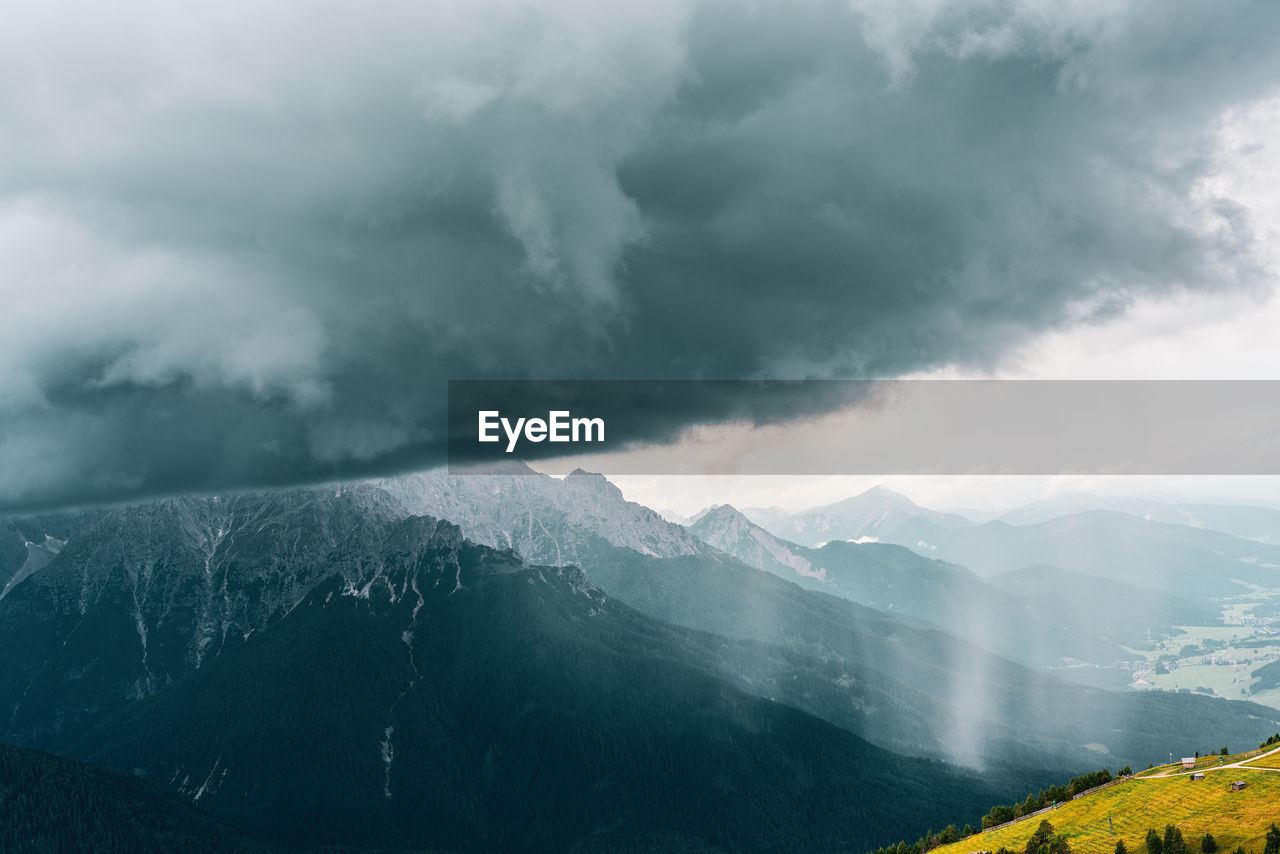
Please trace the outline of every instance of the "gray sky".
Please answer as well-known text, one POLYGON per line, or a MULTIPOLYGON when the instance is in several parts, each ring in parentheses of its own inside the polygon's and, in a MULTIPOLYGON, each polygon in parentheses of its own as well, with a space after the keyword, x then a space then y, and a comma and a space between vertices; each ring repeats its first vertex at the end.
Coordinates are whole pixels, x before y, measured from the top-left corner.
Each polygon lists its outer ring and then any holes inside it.
POLYGON ((124 4, 22 3, 0 29, 0 386, 0 509, 410 470, 440 463, 445 381, 451 378, 681 378, 905 376, 1271 376, 1275 353, 1274 244, 1280 7, 1271 2, 757 2, 216 3, 196 9, 128 0, 124 4))

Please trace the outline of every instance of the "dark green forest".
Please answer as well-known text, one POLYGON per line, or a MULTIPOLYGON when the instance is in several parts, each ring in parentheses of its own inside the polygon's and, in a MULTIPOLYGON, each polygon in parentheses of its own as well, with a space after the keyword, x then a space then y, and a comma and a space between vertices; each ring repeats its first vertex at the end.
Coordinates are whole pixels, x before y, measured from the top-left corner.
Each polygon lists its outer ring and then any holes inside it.
POLYGON ((0 744, 0 852, 7 854, 53 854, 57 852, 132 852, 136 854, 267 854, 280 850, 252 841, 173 796, 133 776, 26 749, 0 744))

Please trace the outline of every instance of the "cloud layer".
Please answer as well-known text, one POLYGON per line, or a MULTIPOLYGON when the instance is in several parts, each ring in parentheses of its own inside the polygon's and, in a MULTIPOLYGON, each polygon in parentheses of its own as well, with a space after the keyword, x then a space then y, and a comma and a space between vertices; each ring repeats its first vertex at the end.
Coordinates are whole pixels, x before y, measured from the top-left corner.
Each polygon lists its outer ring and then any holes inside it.
POLYGON ((1218 131, 1223 117, 1275 93, 1280 9, 1270 3, 873 2, 674 0, 644 4, 475 2, 215 4, 194 12, 167 4, 29 4, 0 31, 0 409, 0 507, 17 508, 418 468, 441 461, 447 378, 780 378, 888 376, 950 364, 983 365, 1042 331, 1116 314, 1138 296, 1267 285, 1248 208, 1221 192, 1218 131))

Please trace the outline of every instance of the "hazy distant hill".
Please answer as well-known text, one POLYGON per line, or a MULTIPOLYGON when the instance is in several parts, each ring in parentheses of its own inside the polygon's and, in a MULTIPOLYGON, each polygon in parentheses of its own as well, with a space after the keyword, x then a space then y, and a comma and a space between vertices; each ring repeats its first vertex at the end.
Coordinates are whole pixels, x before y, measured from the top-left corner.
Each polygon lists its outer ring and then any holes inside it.
POLYGON ((1221 618, 1220 610, 1211 603, 1187 599, 1148 588, 1137 587, 1115 580, 1041 564, 1000 574, 987 579, 989 584, 1017 596, 1023 601, 1037 603, 1038 612, 1048 621, 1068 621, 1080 631, 1108 638, 1130 647, 1146 647, 1148 635, 1179 625, 1212 625, 1221 618))
POLYGON ((961 563, 987 577, 1036 564, 1046 564, 1198 600, 1239 594, 1252 585, 1280 588, 1280 548, 1208 530, 1144 520, 1124 513, 1105 510, 1094 510, 1053 519, 1036 525, 1018 526, 999 521, 956 531, 930 542, 929 554, 961 563))
POLYGON ((928 510, 889 490, 879 487, 844 501, 790 515, 773 509, 753 520, 777 536, 807 546, 827 540, 856 540, 868 537, 905 546, 925 556, 957 563, 985 577, 1043 563, 1197 601, 1243 593, 1249 585, 1280 588, 1280 545, 1267 542, 1280 520, 1280 511, 1258 506, 1168 505, 1142 500, 1068 496, 1019 508, 998 519, 977 525, 961 516, 928 510))
POLYGON ((1251 676, 1257 680, 1251 687, 1254 693, 1273 688, 1280 687, 1280 659, 1264 665, 1252 671, 1251 676))
POLYGON ((900 545, 833 541, 818 549, 810 549, 783 541, 753 523, 728 504, 709 511, 688 529, 705 541, 755 567, 792 580, 805 587, 839 595, 874 608, 923 619, 1002 655, 1034 664, 1055 663, 1069 657, 1103 664, 1130 658, 1130 652, 1104 639, 1107 633, 1079 632, 1075 613, 1064 608, 1049 612, 988 584, 963 567, 926 558, 900 545))
POLYGON ((1002 515, 1001 520, 1016 525, 1037 524, 1058 517, 1090 510, 1112 510, 1152 521, 1207 529, 1269 544, 1280 544, 1280 511, 1272 507, 1199 501, 1164 501, 1126 496, 1103 496, 1084 493, 1072 493, 1022 506, 1002 515))
POLYGON ((815 547, 834 540, 855 540, 869 538, 911 546, 922 540, 928 542, 938 538, 940 533, 971 527, 973 523, 959 515, 935 511, 919 506, 905 496, 883 487, 874 487, 859 495, 798 513, 788 514, 775 508, 743 510, 744 515, 777 537, 802 545, 815 547))
POLYGON ((1256 739, 1280 713, 1267 707, 1164 692, 1117 693, 1068 683, 1011 662, 911 618, 895 617, 836 596, 809 590, 725 556, 656 559, 619 549, 611 558, 585 568, 595 584, 639 610, 675 624, 787 649, 829 665, 847 670, 845 705, 834 709, 803 705, 814 693, 788 701, 854 729, 874 741, 901 751, 938 750, 956 761, 995 762, 1078 770, 1105 764, 1144 764, 1159 757, 1171 738, 1195 731, 1230 731, 1238 742, 1256 739))

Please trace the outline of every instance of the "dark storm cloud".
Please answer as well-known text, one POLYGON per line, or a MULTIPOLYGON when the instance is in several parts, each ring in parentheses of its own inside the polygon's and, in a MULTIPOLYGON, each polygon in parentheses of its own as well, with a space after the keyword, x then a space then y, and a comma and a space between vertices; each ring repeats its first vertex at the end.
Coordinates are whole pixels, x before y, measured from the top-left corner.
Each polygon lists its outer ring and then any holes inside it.
POLYGON ((1120 310, 1139 293, 1253 284, 1253 238, 1244 212, 1206 192, 1216 123, 1224 110, 1270 94, 1280 77, 1280 10, 1273 3, 1193 4, 678 2, 624 5, 494 2, 463 4, 224 4, 197 15, 160 4, 115 8, 46 4, 24 10, 0 31, 0 239, 0 506, 17 507, 391 471, 441 462, 448 378, 784 378, 882 376, 951 363, 988 364, 1031 334, 1120 310))

